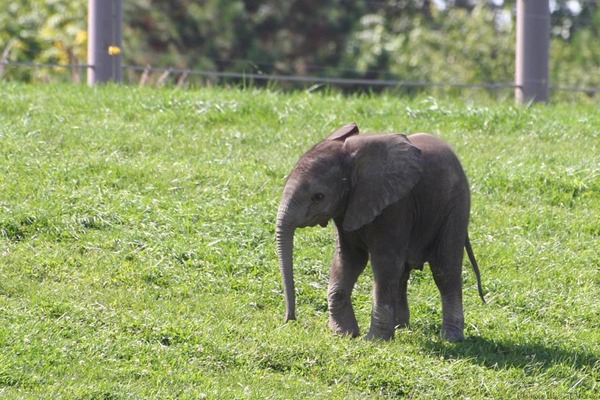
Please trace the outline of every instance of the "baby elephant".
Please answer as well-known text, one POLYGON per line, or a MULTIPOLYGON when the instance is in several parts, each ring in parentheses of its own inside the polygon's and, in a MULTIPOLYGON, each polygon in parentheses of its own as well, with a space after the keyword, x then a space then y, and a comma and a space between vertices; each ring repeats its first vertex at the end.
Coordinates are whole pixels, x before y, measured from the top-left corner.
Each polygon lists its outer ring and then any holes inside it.
POLYGON ((408 137, 398 134, 382 134, 360 135, 356 124, 350 124, 339 129, 303 155, 289 176, 285 185, 276 221, 277 247, 287 306, 286 320, 295 319, 295 294, 293 272, 293 237, 296 228, 319 225, 325 227, 332 218, 337 229, 336 251, 331 269, 328 290, 329 326, 335 333, 358 336, 359 329, 351 301, 353 287, 370 258, 374 275, 373 305, 370 330, 366 339, 393 339, 395 327, 406 327, 409 323, 409 310, 407 300, 407 283, 411 269, 422 269, 425 262, 429 263, 436 284, 441 294, 443 319, 441 336, 450 341, 464 340, 464 322, 461 275, 463 252, 466 248, 477 279, 479 294, 484 302, 479 270, 471 248, 467 232, 470 208, 469 186, 464 172, 456 156, 445 142, 428 134, 416 134, 408 137))

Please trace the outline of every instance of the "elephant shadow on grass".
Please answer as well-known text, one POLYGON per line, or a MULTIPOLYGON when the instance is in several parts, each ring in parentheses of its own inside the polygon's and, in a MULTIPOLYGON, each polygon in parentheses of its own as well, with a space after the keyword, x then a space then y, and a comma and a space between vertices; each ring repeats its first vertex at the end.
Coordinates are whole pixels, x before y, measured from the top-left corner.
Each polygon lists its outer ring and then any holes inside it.
POLYGON ((516 343, 491 340, 481 337, 471 337, 462 342, 453 344, 434 340, 428 341, 425 345, 431 352, 447 359, 466 359, 491 369, 517 368, 527 370, 546 370, 555 366, 563 365, 578 369, 590 369, 597 368, 600 363, 600 356, 583 348, 570 350, 556 346, 538 343, 516 343))

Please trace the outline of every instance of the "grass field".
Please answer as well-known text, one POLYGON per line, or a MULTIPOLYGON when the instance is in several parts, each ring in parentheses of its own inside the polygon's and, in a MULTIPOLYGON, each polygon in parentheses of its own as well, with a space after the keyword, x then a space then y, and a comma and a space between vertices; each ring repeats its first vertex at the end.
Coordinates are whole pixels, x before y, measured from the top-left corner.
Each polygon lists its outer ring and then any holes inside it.
MULTIPOLYGON (((95 89, 79 86, 31 86, 1 83, 0 89, 0 397, 10 399, 202 399, 303 399, 414 398, 451 399, 600 398, 600 109, 598 105, 556 104, 522 109, 511 104, 459 99, 401 98, 390 95, 351 96, 217 88, 187 91, 109 86, 95 89), (470 236, 480 264, 488 305, 480 303, 471 269, 465 259, 464 277, 467 341, 453 345, 440 340, 441 304, 429 270, 413 273, 408 291, 413 320, 411 330, 398 331, 394 342, 375 342, 332 336, 327 328, 326 284, 333 251, 333 227, 297 231, 295 261, 299 320, 284 325, 284 302, 275 249, 274 222, 284 178, 300 155, 340 125, 356 121, 363 131, 431 132, 449 141, 459 154, 471 183, 473 200, 470 236)), ((371 306, 371 272, 363 274, 353 298, 362 332, 367 331, 371 306)))

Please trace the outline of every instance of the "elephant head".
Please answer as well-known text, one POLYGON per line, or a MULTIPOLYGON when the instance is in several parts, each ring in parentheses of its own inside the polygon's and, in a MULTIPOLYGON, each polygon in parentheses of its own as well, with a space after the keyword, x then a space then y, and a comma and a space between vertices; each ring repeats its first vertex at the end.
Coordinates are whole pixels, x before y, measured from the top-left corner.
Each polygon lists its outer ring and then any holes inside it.
POLYGON ((385 208, 407 195, 419 180, 422 172, 421 152, 403 135, 376 134, 372 135, 358 135, 359 131, 357 125, 352 123, 341 128, 311 149, 302 156, 288 177, 283 192, 276 223, 277 247, 286 300, 286 320, 295 319, 295 291, 293 273, 293 240, 295 228, 320 225, 325 227, 330 219, 335 219, 337 228, 347 231, 354 231, 374 220, 385 208))

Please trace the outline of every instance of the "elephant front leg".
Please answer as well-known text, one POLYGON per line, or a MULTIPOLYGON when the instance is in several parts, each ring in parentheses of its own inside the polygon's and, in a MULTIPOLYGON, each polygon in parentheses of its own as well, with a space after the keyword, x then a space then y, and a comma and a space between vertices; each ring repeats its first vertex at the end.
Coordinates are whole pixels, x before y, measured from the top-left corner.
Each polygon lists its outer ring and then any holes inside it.
POLYGON ((360 335, 358 324, 354 312, 350 297, 351 291, 343 288, 344 285, 340 286, 330 282, 328 293, 329 323, 329 327, 335 334, 346 335, 356 337, 360 335))
POLYGON ((351 295, 355 284, 359 276, 364 269, 368 260, 368 255, 363 252, 351 251, 349 250, 341 251, 339 245, 332 265, 328 289, 329 327, 335 334, 348 335, 355 337, 359 336, 359 329, 351 301, 351 295))
POLYGON ((397 263, 386 263, 382 266, 373 261, 374 279, 374 298, 370 330, 367 336, 368 340, 375 339, 390 340, 394 338, 394 332, 396 325, 397 319, 405 320, 408 324, 408 307, 404 308, 400 314, 397 306, 401 306, 403 300, 398 298, 398 291, 403 273, 396 267, 397 263))

